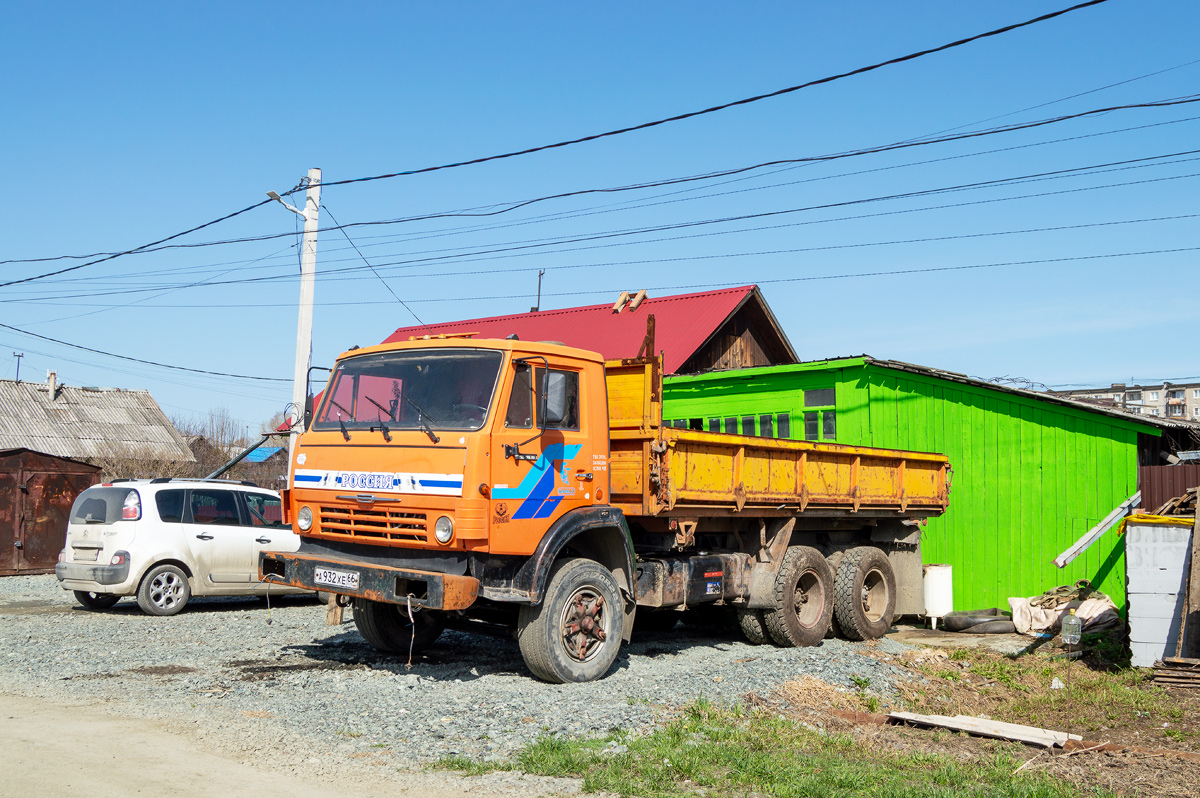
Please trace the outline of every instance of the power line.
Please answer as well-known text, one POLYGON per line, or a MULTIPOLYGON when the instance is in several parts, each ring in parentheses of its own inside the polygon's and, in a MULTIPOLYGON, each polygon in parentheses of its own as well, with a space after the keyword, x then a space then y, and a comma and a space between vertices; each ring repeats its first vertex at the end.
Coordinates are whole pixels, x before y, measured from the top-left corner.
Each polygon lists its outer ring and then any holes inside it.
MULTIPOLYGON (((611 193, 666 186, 730 176, 772 166, 821 162, 961 140, 1055 124, 1073 119, 1124 110, 1172 106, 1200 102, 1200 95, 1180 98, 1107 107, 1048 119, 940 138, 884 145, 839 153, 790 159, 782 159, 700 175, 673 178, 625 186, 578 190, 540 197, 508 204, 505 208, 489 212, 446 212, 394 219, 357 222, 320 229, 320 233, 352 227, 386 225, 455 217, 496 215, 545 201, 597 193, 611 193)), ((0 284, 0 288, 38 280, 76 270, 127 254, 143 254, 176 248, 195 248, 272 240, 291 236, 296 233, 281 233, 184 244, 156 245, 214 224, 270 202, 266 200, 255 205, 192 229, 144 246, 65 269, 0 284)), ((58 256, 40 260, 52 260, 79 256, 58 256)), ((27 262, 9 260, 0 263, 27 262)))
MULTIPOLYGON (((320 228, 318 232, 330 232, 344 228, 401 224, 440 219, 468 217, 475 218, 495 216, 542 202, 592 194, 616 193, 677 185, 732 176, 770 167, 825 162, 970 139, 1036 128, 1081 118, 1126 110, 1169 107, 1200 102, 1200 96, 1190 95, 1183 97, 1105 107, 1056 117, 949 136, 896 143, 828 154, 787 159, 780 159, 706 173, 612 187, 583 189, 505 203, 503 208, 486 211, 470 209, 380 220, 357 222, 320 228)), ((125 253, 115 253, 114 257, 123 254, 144 254, 172 249, 188 249, 272 240, 290 237, 295 233, 277 233, 161 246, 147 245, 125 253)), ((28 278, 19 282, 37 280, 93 264, 83 264, 77 267, 28 278)), ((39 260, 51 260, 77 256, 58 256, 39 260)), ((1 264, 28 261, 0 261, 1 264)), ((13 284, 4 282, 0 287, 13 284)))
POLYGON ((395 292, 391 287, 369 262, 355 243, 349 236, 345 229, 339 224, 334 216, 327 206, 322 205, 331 218, 348 241, 363 261, 375 276, 401 305, 423 326, 427 329, 429 328, 417 315, 395 292))
POLYGON ((273 201, 268 199, 181 232, 172 235, 126 251, 110 254, 92 261, 51 272, 21 279, 0 283, 0 288, 29 282, 73 271, 104 262, 123 256, 139 252, 214 225, 245 213, 273 201))
MULTIPOLYGON (((606 132, 510 152, 430 167, 365 177, 321 182, 322 186, 346 185, 432 172, 516 157, 638 131, 780 96, 815 86, 825 84, 962 46, 983 39, 999 35, 1042 22, 1085 8, 1102 4, 1109 0, 1088 0, 1070 7, 945 44, 782 89, 687 113, 606 132)), ((241 210, 188 230, 134 249, 109 254, 99 259, 58 271, 0 284, 0 288, 72 271, 126 255, 142 251, 241 214, 272 201, 265 200, 241 210)), ((306 186, 298 186, 285 193, 285 197, 305 189, 306 186)), ((904 145, 916 146, 920 142, 911 142, 904 145)), ((36 259, 51 260, 56 258, 36 259)))
MULTIPOLYGON (((651 128, 753 103, 870 72, 881 68, 914 60, 1039 23, 1085 8, 1102 4, 1108 0, 1089 0, 1070 7, 945 44, 844 72, 828 76, 774 91, 699 110, 609 131, 505 153, 435 166, 365 177, 322 183, 323 186, 345 185, 427 173, 511 158, 588 142, 651 128)), ((289 194, 299 190, 294 188, 289 194)))
MULTIPOLYGON (((413 241, 457 235, 467 232, 481 232, 560 220, 704 199, 739 193, 783 187, 943 162, 1079 140, 1200 120, 1200 116, 1179 119, 1044 141, 872 168, 746 188, 654 202, 641 201, 618 203, 612 206, 556 213, 502 224, 469 226, 414 235, 408 234, 363 237, 368 239, 381 238, 385 241, 362 245, 380 247, 398 241, 413 241)), ((181 271, 194 272, 201 269, 243 264, 243 272, 256 263, 274 257, 273 253, 264 257, 148 271, 109 275, 110 280, 131 277, 143 280, 147 277, 170 274, 181 271)), ((462 246, 407 253, 422 254, 462 250, 462 246)), ((55 283, 90 282, 98 278, 85 277, 81 278, 67 278, 55 283)), ((343 263, 356 258, 323 258, 323 264, 343 263)), ((647 198, 655 199, 694 190, 687 189, 647 198)), ((279 267, 273 264, 257 268, 275 269, 279 267)), ((730 182, 739 182, 749 178, 739 178, 730 182)), ((338 251, 338 247, 332 247, 327 251, 338 251)))
MULTIPOLYGON (((952 266, 873 271, 783 278, 754 279, 747 277, 737 281, 700 284, 647 286, 647 291, 675 291, 713 289, 754 283, 760 285, 782 283, 811 282, 932 273, 979 270, 995 268, 1160 255, 1200 251, 1200 246, 1161 249, 1013 261, 1006 261, 952 266)), ((535 296, 531 294, 520 294, 476 296, 450 296, 409 300, 414 303, 431 303, 526 299, 535 296)), ((560 297, 610 295, 617 289, 608 289, 549 293, 543 292, 542 297, 560 297)), ((325 307, 370 306, 391 303, 385 301, 363 300, 318 303, 325 307)), ((258 303, 250 305, 225 305, 230 308, 252 307, 263 308, 265 304, 258 303)))
POLYGON ((26 331, 4 323, 0 323, 0 327, 28 336, 76 349, 132 362, 169 369, 207 375, 252 380, 278 382, 291 382, 290 379, 235 374, 197 369, 167 364, 126 356, 67 342, 46 336, 26 331))
MULTIPOLYGON (((735 234, 899 214, 970 206, 1161 182, 1198 177, 1200 173, 1187 174, 1051 191, 901 210, 710 232, 643 240, 591 245, 557 252, 575 251, 662 242, 691 238, 735 234)), ((1008 185, 1077 176, 1080 170, 1094 169, 1131 162, 1122 161, 1059 171, 1067 174, 1043 173, 907 193, 857 199, 823 205, 745 215, 736 219, 767 217, 809 210, 855 205, 915 196, 957 192, 996 185, 1008 185)), ((422 258, 379 264, 380 268, 406 268, 455 259, 468 259, 459 262, 474 262, 526 256, 531 246, 519 245, 435 258, 422 258)), ((602 233, 574 239, 557 239, 540 246, 550 246, 608 239, 617 236, 707 225, 732 220, 726 217, 657 227, 602 233)), ((159 291, 163 286, 154 286, 104 291, 93 290, 80 294, 55 295, 17 299, 0 299, 0 303, 48 301, 159 291)), ((269 275, 206 283, 212 286, 273 282, 293 279, 293 275, 269 275)), ((362 267, 347 267, 324 271, 322 280, 338 279, 329 275, 362 271, 362 267)), ((1162 164, 1143 164, 1139 166, 1121 166, 1122 170, 1162 164)), ((1171 157, 1167 155, 1135 160, 1140 161, 1171 157)))

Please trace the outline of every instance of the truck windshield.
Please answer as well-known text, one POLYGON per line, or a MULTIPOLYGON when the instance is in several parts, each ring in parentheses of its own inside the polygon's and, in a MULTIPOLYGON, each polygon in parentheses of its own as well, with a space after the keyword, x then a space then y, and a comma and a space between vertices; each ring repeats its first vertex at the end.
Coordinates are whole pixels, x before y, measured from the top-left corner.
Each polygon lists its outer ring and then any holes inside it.
POLYGON ((482 427, 491 405, 503 356, 499 351, 439 348, 374 354, 348 358, 337 365, 313 423, 312 429, 339 429, 343 425, 351 429, 385 425, 390 429, 419 429, 474 430, 482 427))

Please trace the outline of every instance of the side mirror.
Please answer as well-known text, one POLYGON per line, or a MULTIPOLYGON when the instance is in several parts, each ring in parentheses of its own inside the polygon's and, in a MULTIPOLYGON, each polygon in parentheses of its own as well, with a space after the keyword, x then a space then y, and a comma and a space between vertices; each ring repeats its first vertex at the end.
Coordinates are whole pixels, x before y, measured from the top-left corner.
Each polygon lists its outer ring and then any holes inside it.
POLYGON ((538 425, 543 428, 561 425, 565 419, 567 410, 567 377, 564 373, 550 372, 544 384, 544 401, 542 417, 545 423, 538 425))

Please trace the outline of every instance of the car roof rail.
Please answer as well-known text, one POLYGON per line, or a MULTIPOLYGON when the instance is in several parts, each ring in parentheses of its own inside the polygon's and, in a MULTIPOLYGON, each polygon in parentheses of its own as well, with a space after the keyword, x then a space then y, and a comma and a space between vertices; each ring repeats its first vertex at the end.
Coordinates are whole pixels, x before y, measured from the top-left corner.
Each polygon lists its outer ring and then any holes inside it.
POLYGON ((150 480, 150 484, 158 484, 167 483, 171 482, 173 478, 169 477, 161 477, 159 478, 154 478, 150 480))
POLYGON ((244 480, 239 483, 244 486, 255 487, 259 487, 257 483, 252 481, 244 480))
POLYGON ((134 478, 119 478, 115 479, 109 480, 109 484, 112 484, 128 482, 133 482, 137 480, 134 478))

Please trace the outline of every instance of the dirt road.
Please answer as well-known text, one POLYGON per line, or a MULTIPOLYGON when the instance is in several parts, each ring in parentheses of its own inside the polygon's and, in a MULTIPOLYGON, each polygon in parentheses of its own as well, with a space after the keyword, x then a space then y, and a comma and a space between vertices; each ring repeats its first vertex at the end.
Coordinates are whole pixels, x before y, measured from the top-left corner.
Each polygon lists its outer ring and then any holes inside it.
POLYGON ((253 751, 243 761, 204 751, 187 738, 156 721, 108 716, 101 707, 53 705, 43 701, 0 694, 0 750, 5 752, 6 767, 0 781, 0 796, 51 798, 123 798, 127 796, 168 794, 182 798, 258 798, 273 793, 295 798, 382 798, 386 796, 420 796, 424 798, 450 798, 470 794, 475 798, 508 798, 515 796, 566 794, 578 791, 574 782, 496 773, 480 779, 467 779, 451 774, 423 772, 408 773, 381 767, 370 769, 352 783, 343 778, 333 781, 276 772, 253 761, 253 751))

